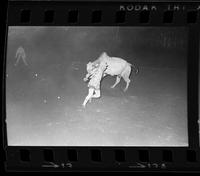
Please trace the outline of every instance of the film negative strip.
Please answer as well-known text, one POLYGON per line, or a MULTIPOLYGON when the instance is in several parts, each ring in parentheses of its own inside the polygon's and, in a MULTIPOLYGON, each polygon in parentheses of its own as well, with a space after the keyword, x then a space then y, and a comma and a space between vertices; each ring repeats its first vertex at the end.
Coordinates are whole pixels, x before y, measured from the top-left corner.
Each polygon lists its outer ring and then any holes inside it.
POLYGON ((200 38, 199 34, 200 16, 200 2, 191 2, 111 1, 90 1, 9 1, 7 15, 5 48, 4 48, 3 119, 5 161, 5 167, 7 171, 164 171, 200 171, 199 128, 199 64, 200 38))

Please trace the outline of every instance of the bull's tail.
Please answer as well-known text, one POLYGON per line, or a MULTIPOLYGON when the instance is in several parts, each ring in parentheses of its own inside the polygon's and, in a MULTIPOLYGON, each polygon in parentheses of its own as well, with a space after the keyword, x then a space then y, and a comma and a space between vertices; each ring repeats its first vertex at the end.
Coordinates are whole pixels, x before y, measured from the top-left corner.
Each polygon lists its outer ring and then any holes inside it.
POLYGON ((139 68, 134 64, 129 63, 130 66, 134 68, 136 74, 138 74, 139 70, 139 68))

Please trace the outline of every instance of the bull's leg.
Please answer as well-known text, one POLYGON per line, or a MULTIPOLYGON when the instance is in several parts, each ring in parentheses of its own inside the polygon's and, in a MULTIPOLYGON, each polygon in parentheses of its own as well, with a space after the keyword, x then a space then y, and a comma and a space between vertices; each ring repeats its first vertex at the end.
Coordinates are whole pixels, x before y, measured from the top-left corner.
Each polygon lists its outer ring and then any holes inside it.
POLYGON ((130 79, 128 78, 123 79, 126 81, 126 86, 123 91, 126 92, 128 88, 130 83, 130 79))
POLYGON ((93 88, 89 88, 89 90, 88 94, 85 99, 82 105, 84 108, 89 100, 91 103, 91 99, 93 95, 94 91, 94 89, 93 88))
POLYGON ((131 81, 129 78, 129 77, 131 73, 131 67, 130 66, 128 67, 123 71, 125 72, 122 72, 122 76, 125 82, 126 82, 126 86, 123 91, 126 92, 128 88, 131 81))
POLYGON ((113 88, 120 82, 121 78, 121 76, 117 76, 116 79, 115 83, 110 87, 113 88))

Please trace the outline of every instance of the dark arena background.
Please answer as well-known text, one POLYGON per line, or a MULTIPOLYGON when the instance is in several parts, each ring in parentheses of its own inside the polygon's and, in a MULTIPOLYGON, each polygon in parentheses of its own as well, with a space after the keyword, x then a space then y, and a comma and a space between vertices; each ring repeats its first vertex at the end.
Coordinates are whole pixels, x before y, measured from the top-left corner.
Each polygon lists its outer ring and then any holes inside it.
POLYGON ((21 145, 26 146, 188 146, 187 109, 187 45, 188 41, 187 37, 188 33, 187 29, 182 27, 128 27, 9 27, 7 49, 6 99, 7 127, 8 145, 15 146, 21 145), (86 64, 90 61, 95 61, 104 50, 108 55, 122 58, 137 65, 140 73, 136 74, 132 71, 131 78, 131 82, 127 92, 123 92, 126 83, 122 80, 113 90, 109 87, 115 83, 115 77, 109 76, 105 77, 101 83, 101 98, 94 99, 83 108, 82 104, 88 92, 87 83, 83 82, 86 72, 86 64), (17 60, 15 57, 17 49, 21 46, 26 54, 25 60, 17 60))

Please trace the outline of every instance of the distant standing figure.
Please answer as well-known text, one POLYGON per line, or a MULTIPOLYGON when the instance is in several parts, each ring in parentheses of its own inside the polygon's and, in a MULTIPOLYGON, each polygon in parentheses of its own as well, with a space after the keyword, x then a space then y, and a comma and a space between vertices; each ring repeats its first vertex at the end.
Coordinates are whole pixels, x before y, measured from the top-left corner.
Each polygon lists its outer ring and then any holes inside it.
POLYGON ((28 65, 26 60, 26 56, 24 48, 21 46, 17 49, 15 57, 16 59, 15 65, 16 67, 19 62, 21 58, 23 62, 26 66, 28 65))

